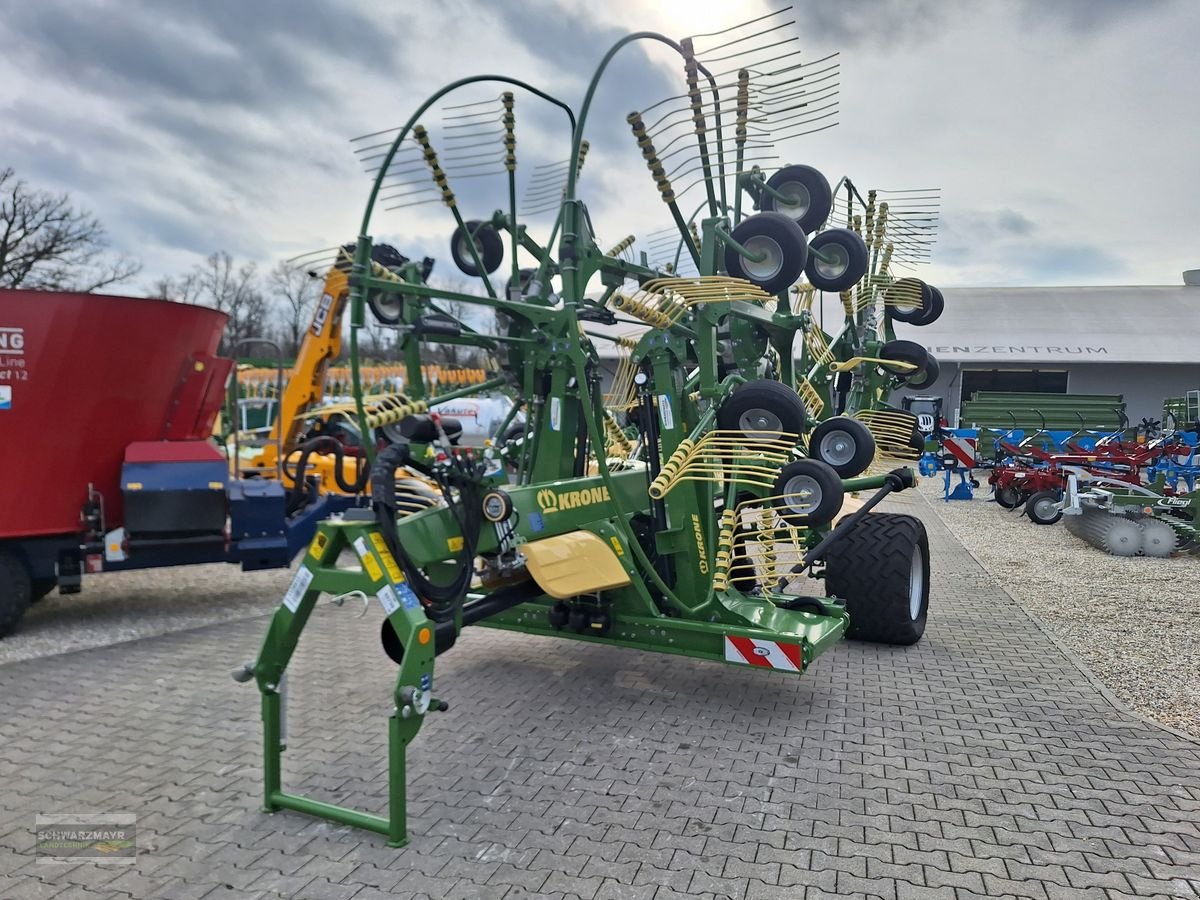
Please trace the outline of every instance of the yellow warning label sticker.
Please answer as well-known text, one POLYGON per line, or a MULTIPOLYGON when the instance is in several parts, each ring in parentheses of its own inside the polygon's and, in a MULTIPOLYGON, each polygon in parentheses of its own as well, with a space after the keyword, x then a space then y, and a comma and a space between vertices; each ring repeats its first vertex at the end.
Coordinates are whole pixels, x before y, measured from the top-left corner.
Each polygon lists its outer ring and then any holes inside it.
POLYGON ((309 554, 316 559, 320 558, 328 542, 328 536, 324 533, 317 533, 309 548, 309 554))
POLYGON ((370 536, 371 542, 383 563, 392 582, 398 584, 404 582, 404 577, 395 559, 388 548, 382 534, 374 531, 370 536))
POLYGON ((615 551, 618 556, 624 556, 624 551, 622 545, 618 538, 615 535, 610 537, 610 541, 615 551))
POLYGON ((447 539, 447 543, 448 549, 452 552, 458 552, 462 550, 464 546, 464 540, 460 535, 455 537, 451 537, 447 539))
POLYGON ((382 579, 382 570, 378 562, 375 557, 368 548, 365 539, 360 537, 353 542, 355 549, 363 566, 364 570, 372 581, 377 581, 382 579))

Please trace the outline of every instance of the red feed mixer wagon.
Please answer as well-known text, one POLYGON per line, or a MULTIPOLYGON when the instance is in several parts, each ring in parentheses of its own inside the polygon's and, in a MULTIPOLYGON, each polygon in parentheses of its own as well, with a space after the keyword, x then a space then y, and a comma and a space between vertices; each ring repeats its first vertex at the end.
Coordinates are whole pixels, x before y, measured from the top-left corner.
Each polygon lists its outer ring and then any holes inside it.
POLYGON ((58 587, 65 593, 79 591, 82 573, 214 561, 240 562, 245 569, 287 565, 295 550, 304 545, 327 507, 306 509, 289 520, 282 486, 270 480, 230 481, 228 462, 211 435, 233 361, 216 356, 227 316, 211 309, 158 300, 78 293, 0 290, 0 523, 0 638, 13 629, 28 605, 58 587))

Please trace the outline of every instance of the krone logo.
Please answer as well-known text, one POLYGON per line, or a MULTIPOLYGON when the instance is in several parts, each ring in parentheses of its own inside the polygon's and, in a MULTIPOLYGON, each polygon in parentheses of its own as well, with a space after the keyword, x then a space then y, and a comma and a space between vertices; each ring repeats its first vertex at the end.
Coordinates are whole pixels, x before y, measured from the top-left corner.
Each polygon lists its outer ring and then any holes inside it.
POLYGON ((578 490, 564 491, 557 492, 548 488, 537 491, 536 499, 542 512, 546 514, 564 510, 569 510, 611 500, 608 488, 603 486, 597 486, 578 490))
POLYGON ((698 567, 701 574, 707 574, 709 570, 701 521, 699 515, 693 514, 691 518, 698 551, 698 567))

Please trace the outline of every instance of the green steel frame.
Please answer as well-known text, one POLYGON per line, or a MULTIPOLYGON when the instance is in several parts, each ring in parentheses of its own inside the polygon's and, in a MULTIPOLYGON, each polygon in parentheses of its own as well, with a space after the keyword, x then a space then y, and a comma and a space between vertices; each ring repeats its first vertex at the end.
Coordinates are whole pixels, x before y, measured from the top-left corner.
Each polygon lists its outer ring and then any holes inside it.
MULTIPOLYGON (((752 592, 713 584, 721 514, 751 496, 766 499, 767 488, 733 481, 684 480, 659 501, 648 497, 647 456, 666 461, 684 440, 698 441, 714 428, 716 412, 737 385, 760 377, 793 385, 806 375, 833 409, 833 376, 796 337, 819 327, 809 312, 796 309, 787 290, 768 305, 737 300, 698 304, 670 326, 648 329, 631 355, 643 378, 643 408, 656 411, 657 447, 642 446, 642 458, 619 465, 607 459, 605 417, 598 376, 599 356, 581 322, 611 319, 611 300, 625 282, 646 283, 667 273, 601 251, 592 234, 586 208, 576 194, 585 125, 599 79, 617 52, 633 41, 648 40, 667 45, 689 61, 690 45, 645 31, 623 38, 604 56, 577 115, 553 96, 505 76, 480 76, 451 83, 428 99, 396 134, 372 188, 362 223, 351 278, 351 366, 360 427, 370 434, 359 375, 358 333, 365 325, 365 298, 374 291, 397 294, 402 309, 400 339, 412 400, 431 396, 422 376, 421 319, 446 299, 501 311, 511 323, 504 334, 484 336, 463 325, 459 335, 428 338, 484 348, 501 358, 503 374, 490 382, 438 398, 505 389, 525 411, 526 439, 497 447, 495 455, 517 473, 511 480, 500 467, 481 478, 481 487, 504 489, 515 512, 503 525, 485 527, 475 552, 480 559, 520 551, 521 544, 584 529, 612 546, 630 584, 570 602, 607 615, 610 625, 603 633, 562 631, 550 623, 556 602, 543 594, 480 619, 484 626, 724 661, 731 638, 778 642, 796 652, 795 675, 844 635, 849 617, 838 598, 818 598, 799 609, 769 585, 752 592), (561 209, 547 245, 537 243, 517 218, 515 195, 509 210, 497 210, 486 223, 536 258, 542 293, 518 298, 498 295, 484 275, 485 297, 427 286, 410 266, 398 281, 371 276, 371 218, 390 163, 428 108, 451 91, 487 81, 529 92, 565 111, 570 126, 571 162, 561 209), (732 339, 733 364, 721 361, 718 331, 727 323, 732 339), (561 278, 561 296, 552 298, 548 276, 561 278), (588 293, 598 280, 601 296, 588 293)), ((263 695, 265 810, 296 810, 387 835, 390 847, 405 844, 405 753, 427 714, 443 705, 433 698, 436 627, 373 521, 338 519, 323 523, 268 631, 257 660, 245 669, 263 695), (357 592, 379 599, 403 649, 389 722, 389 816, 383 818, 283 792, 280 771, 285 671, 319 595, 357 592), (361 567, 339 569, 338 554, 352 547, 361 567)), ((721 275, 726 247, 751 255, 728 237, 741 215, 741 194, 756 196, 766 188, 760 172, 729 172, 720 143, 710 146, 697 137, 707 179, 697 244, 673 199, 666 200, 680 233, 680 251, 688 250, 703 275, 721 275), (734 191, 734 206, 727 204, 727 181, 734 191)), ((444 578, 463 539, 454 516, 443 506, 403 517, 395 527, 409 564, 444 578)), ((839 333, 823 335, 836 360, 875 356, 891 334, 890 318, 859 309, 847 316, 839 333)), ((882 404, 897 376, 881 367, 862 364, 855 372, 849 412, 882 404)), ((459 632, 473 607, 495 593, 477 584, 463 597, 447 627, 459 632)), ((846 480, 847 492, 883 489, 886 475, 846 480)), ((699 65, 694 71, 709 82, 719 130, 721 104, 711 76, 699 65)), ((829 530, 811 527, 801 539, 814 548, 829 530)), ((848 224, 859 194, 844 180, 848 224)), ((871 273, 871 297, 888 284, 887 274, 871 273)), ((439 448, 413 445, 413 459, 435 457, 439 448)), ((465 242, 478 270, 484 269, 473 241, 465 242)), ((465 225, 455 203, 448 204, 460 229, 465 225)), ((804 456, 802 439, 793 450, 795 459, 804 456)))

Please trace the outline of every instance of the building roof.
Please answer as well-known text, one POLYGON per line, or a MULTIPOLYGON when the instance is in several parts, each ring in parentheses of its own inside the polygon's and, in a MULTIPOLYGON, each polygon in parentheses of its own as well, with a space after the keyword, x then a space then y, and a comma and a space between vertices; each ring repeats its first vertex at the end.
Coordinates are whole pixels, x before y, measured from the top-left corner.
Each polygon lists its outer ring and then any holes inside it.
MULTIPOLYGON (((896 322, 897 337, 925 344, 940 361, 1011 363, 1184 363, 1200 365, 1200 286, 1057 287, 944 288, 945 310, 937 322, 923 328, 896 322)), ((836 334, 845 315, 837 294, 820 294, 813 314, 823 318, 825 330, 836 334)), ((646 327, 628 323, 610 326, 586 323, 589 333, 636 335, 646 327)), ((594 342, 601 357, 616 356, 613 344, 601 339, 594 342)))
MULTIPOLYGON (((946 310, 936 323, 922 328, 896 323, 897 337, 921 342, 942 361, 1015 362, 1195 363, 1200 365, 1200 287, 1182 286, 956 288, 943 289, 946 310)), ((842 317, 837 297, 825 296, 825 316, 842 317)))

